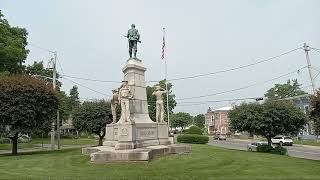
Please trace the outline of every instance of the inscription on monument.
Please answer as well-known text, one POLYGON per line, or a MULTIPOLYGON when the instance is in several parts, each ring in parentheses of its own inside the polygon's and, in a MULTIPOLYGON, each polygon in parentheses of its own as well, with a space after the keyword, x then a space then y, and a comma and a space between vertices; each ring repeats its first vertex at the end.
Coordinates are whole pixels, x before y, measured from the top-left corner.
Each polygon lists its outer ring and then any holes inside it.
POLYGON ((138 131, 138 137, 141 138, 149 138, 156 137, 156 129, 154 128, 139 128, 138 131))

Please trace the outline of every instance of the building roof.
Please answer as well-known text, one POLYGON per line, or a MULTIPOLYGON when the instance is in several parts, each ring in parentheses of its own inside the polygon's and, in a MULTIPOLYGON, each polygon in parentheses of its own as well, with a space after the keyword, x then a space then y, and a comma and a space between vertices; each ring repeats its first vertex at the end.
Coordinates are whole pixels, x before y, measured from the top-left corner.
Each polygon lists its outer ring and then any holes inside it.
POLYGON ((215 111, 228 111, 232 109, 232 107, 221 107, 223 108, 215 109, 215 111))

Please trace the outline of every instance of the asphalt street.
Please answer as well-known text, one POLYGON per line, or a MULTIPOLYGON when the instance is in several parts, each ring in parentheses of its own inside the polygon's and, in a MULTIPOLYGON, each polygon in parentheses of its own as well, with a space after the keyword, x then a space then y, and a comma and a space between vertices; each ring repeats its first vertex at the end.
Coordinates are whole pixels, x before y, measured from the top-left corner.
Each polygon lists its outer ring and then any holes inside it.
MULTIPOLYGON (((316 160, 320 160, 320 147, 316 146, 294 145, 292 146, 285 146, 288 150, 288 155, 294 157, 309 159, 316 160)), ((243 150, 247 150, 247 144, 251 143, 252 142, 257 142, 260 140, 248 140, 232 139, 228 139, 225 141, 213 140, 213 138, 211 136, 209 139, 209 143, 207 144, 211 145, 225 148, 232 149, 243 150)))

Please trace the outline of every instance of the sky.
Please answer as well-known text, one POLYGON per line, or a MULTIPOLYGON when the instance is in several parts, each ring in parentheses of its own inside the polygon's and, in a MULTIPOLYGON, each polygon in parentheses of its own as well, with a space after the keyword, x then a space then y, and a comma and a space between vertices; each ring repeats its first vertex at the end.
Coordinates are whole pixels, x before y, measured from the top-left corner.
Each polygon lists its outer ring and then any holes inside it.
MULTIPOLYGON (((276 56, 294 49, 302 47, 305 42, 311 47, 320 49, 320 1, 314 0, 226 0, 222 1, 214 0, 174 0, 137 0, 133 1, 123 0, 104 1, 100 0, 48 0, 44 1, 30 0, 26 1, 10 0, 0 0, 0 9, 12 26, 25 27, 29 33, 28 38, 30 53, 25 63, 30 64, 36 61, 44 61, 46 66, 53 55, 42 49, 57 51, 59 60, 58 69, 60 74, 76 77, 102 80, 107 81, 121 81, 123 77, 122 68, 128 59, 127 40, 123 36, 134 22, 140 33, 142 43, 138 45, 138 58, 142 60, 147 69, 145 76, 147 81, 157 81, 165 78, 165 65, 161 57, 161 49, 163 32, 161 28, 166 27, 166 58, 168 70, 168 79, 180 78, 220 71, 249 64, 276 56)), ((311 86, 308 72, 306 68, 296 73, 298 69, 306 66, 306 57, 303 49, 298 49, 287 54, 269 61, 237 70, 190 79, 171 81, 178 104, 174 111, 195 114, 206 113, 208 107, 218 108, 243 102, 235 99, 254 97, 260 97, 276 83, 284 83, 289 79, 297 78, 299 82, 305 91, 311 92, 311 86), (199 96, 217 94, 200 98, 184 99, 199 96), (229 100, 221 102, 209 102, 222 100, 229 100), (280 78, 275 78, 285 74, 289 74, 280 78), (275 80, 261 83, 271 79, 275 80)), ((81 100, 108 99, 112 89, 119 87, 120 83, 108 82, 97 82, 68 78, 60 79, 63 83, 62 89, 68 92, 73 85, 78 85, 80 94, 81 100)), ((309 51, 314 76, 320 71, 320 51, 313 50, 309 51)), ((320 74, 315 80, 318 88, 320 84, 320 74)))

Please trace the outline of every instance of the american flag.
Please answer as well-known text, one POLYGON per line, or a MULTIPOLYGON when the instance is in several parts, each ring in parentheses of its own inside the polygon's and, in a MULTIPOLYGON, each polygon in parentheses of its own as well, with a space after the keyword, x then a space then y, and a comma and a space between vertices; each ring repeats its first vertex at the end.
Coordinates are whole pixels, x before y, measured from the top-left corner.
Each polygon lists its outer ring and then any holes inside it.
POLYGON ((164 59, 165 59, 165 46, 166 48, 165 39, 165 28, 163 28, 163 38, 162 49, 162 53, 161 58, 164 59))

